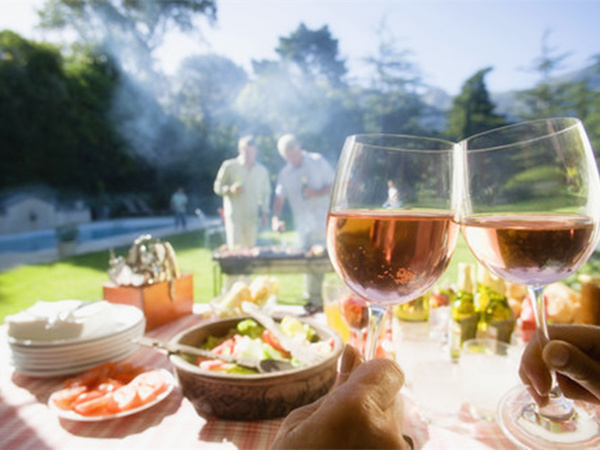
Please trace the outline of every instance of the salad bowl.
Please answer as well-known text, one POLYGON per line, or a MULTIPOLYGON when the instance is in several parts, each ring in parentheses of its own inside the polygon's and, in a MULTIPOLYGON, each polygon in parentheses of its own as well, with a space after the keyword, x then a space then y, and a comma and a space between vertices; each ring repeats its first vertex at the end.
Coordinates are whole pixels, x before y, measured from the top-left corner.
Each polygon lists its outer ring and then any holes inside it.
MULTIPOLYGON (((298 318, 302 323, 308 325, 316 332, 319 342, 331 344, 331 350, 315 364, 279 371, 263 373, 228 373, 204 369, 185 356, 178 354, 171 354, 169 358, 174 367, 184 396, 190 400, 198 414, 203 417, 217 417, 230 420, 259 420, 279 418, 285 416, 295 408, 313 402, 328 392, 334 384, 337 374, 337 364, 343 348, 343 341, 335 332, 326 326, 304 318, 298 318)), ((169 343, 174 344, 199 347, 210 337, 224 336, 241 321, 248 319, 248 316, 210 321, 185 330, 174 337, 169 343)))

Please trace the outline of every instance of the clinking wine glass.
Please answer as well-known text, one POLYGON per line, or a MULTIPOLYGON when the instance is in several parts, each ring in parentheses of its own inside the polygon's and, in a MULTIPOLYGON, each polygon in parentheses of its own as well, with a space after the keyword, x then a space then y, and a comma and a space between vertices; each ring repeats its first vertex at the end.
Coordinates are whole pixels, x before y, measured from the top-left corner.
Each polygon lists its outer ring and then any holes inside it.
POLYGON ((454 188, 454 157, 458 145, 443 140, 401 135, 367 134, 347 137, 342 150, 332 191, 327 227, 327 247, 335 270, 350 289, 368 304, 369 318, 365 356, 368 360, 374 358, 383 317, 390 306, 409 302, 424 294, 438 279, 446 269, 455 247, 459 231, 456 214, 459 195, 454 188), (398 201, 391 205, 387 202, 390 179, 395 185, 398 201))
MULTIPOLYGON (((535 302, 536 325, 549 340, 543 291, 546 285, 563 279, 577 271, 588 258, 598 244, 600 216, 600 183, 595 159, 582 123, 576 118, 556 118, 525 122, 500 128, 471 137, 461 142, 463 163, 457 165, 463 172, 462 232, 469 247, 479 262, 494 274, 512 283, 527 285, 530 296, 535 302)), ((579 402, 572 402, 563 396, 553 375, 553 386, 549 406, 538 407, 523 385, 510 391, 499 404, 498 419, 503 430, 516 444, 537 448, 581 448, 586 445, 599 445, 598 408, 579 402)))
POLYGON ((366 332, 368 327, 369 319, 368 305, 364 300, 352 292, 350 291, 344 293, 342 297, 339 301, 339 306, 342 319, 348 327, 350 331, 350 343, 360 350, 364 350, 366 332))

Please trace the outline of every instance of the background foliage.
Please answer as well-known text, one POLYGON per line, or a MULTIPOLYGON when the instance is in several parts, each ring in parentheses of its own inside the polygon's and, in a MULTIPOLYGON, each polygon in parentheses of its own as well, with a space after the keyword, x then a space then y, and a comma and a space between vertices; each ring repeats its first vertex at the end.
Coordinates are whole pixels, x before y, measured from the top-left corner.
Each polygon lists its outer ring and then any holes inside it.
POLYGON ((166 2, 48 0, 40 12, 40 27, 75 32, 75 44, 63 45, 29 41, 9 30, 0 31, 0 138, 3 160, 0 170, 0 191, 41 183, 58 191, 62 197, 85 199, 97 216, 108 209, 113 217, 128 213, 121 200, 134 197, 146 201, 156 213, 166 212, 170 195, 181 184, 191 197, 191 209, 199 207, 213 215, 221 201, 212 192, 213 179, 222 160, 235 155, 237 138, 246 133, 256 134, 262 158, 274 180, 283 163, 274 146, 279 135, 290 132, 297 134, 308 150, 320 152, 334 164, 347 134, 378 132, 437 136, 457 140, 474 133, 518 120, 554 116, 579 116, 584 122, 596 149, 600 150, 600 62, 594 63, 578 79, 562 79, 555 77, 567 55, 550 46, 550 33, 543 37, 540 56, 530 67, 539 74, 539 84, 515 94, 513 110, 500 115, 484 83, 492 67, 482 68, 467 80, 448 110, 429 100, 434 88, 425 85, 408 49, 401 48, 385 26, 376 31, 380 46, 365 61, 371 69, 369 80, 359 82, 350 78, 336 39, 327 26, 312 30, 301 23, 289 35, 280 37, 274 60, 253 61, 252 74, 221 55, 203 54, 187 57, 173 77, 156 70, 153 54, 169 31, 179 29, 194 34, 218 20, 216 0, 182 0, 166 2))

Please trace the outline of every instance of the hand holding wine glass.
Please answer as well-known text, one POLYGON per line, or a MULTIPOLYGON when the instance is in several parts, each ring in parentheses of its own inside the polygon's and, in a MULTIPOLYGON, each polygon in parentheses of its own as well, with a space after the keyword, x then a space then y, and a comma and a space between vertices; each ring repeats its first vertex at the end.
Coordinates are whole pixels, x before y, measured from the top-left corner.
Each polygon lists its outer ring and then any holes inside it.
POLYGON ((456 244, 459 226, 456 220, 456 201, 458 194, 454 189, 454 160, 456 144, 441 140, 409 136, 375 134, 350 136, 346 140, 340 159, 332 192, 327 230, 328 251, 336 271, 350 289, 369 305, 369 322, 365 358, 372 359, 375 353, 382 318, 389 306, 408 302, 425 293, 438 279, 446 269, 456 244), (398 202, 393 205, 387 204, 390 179, 397 190, 398 202))
MULTIPOLYGON (((512 283, 528 285, 530 296, 536 303, 535 312, 536 324, 542 330, 544 342, 549 340, 543 291, 546 285, 559 281, 576 272, 592 253, 598 243, 600 220, 600 182, 594 157, 583 126, 579 120, 570 118, 556 118, 522 123, 497 129, 468 138, 462 142, 464 194, 462 209, 462 231, 469 247, 480 263, 496 275, 512 283)), ((600 442, 597 412, 584 405, 574 405, 563 396, 554 377, 549 404, 538 408, 525 389, 511 391, 503 401, 499 414, 500 423, 506 433, 518 444, 546 448, 565 448, 600 442)))

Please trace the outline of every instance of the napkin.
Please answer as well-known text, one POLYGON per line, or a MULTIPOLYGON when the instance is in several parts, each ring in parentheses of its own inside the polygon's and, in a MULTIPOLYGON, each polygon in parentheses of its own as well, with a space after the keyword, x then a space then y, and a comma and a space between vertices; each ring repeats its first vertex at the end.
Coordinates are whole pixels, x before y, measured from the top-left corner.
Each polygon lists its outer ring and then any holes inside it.
POLYGON ((5 320, 10 338, 21 340, 46 341, 92 337, 105 327, 111 322, 111 306, 109 302, 103 301, 86 302, 77 300, 62 300, 64 301, 48 302, 39 301, 29 308, 14 315, 7 316, 5 320))

